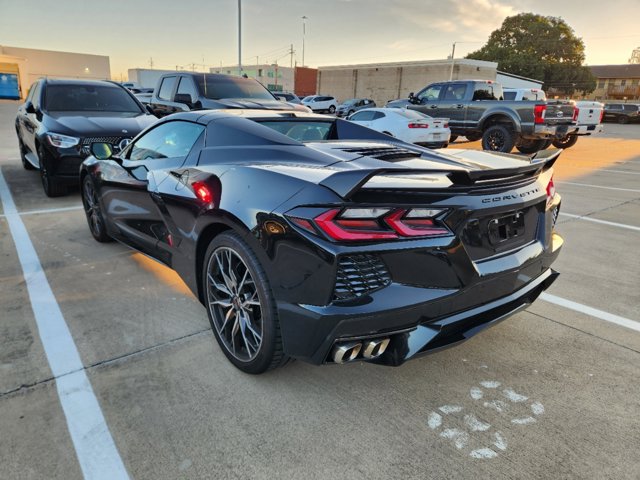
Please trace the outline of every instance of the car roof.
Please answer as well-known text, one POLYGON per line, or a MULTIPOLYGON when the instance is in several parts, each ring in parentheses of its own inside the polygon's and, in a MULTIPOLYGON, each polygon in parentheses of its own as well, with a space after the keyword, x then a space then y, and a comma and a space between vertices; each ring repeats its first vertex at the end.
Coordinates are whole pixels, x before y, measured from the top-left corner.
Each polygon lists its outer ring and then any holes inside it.
POLYGON ((83 85, 106 86, 112 86, 116 88, 121 88, 120 84, 107 80, 98 80, 84 79, 50 78, 44 78, 46 84, 53 85, 83 85))
POLYGON ((313 119, 329 121, 335 120, 335 118, 320 114, 308 113, 295 110, 241 109, 217 109, 213 110, 201 110, 177 113, 164 118, 168 120, 185 120, 200 123, 205 125, 213 121, 224 118, 231 118, 238 117, 252 119, 257 118, 264 119, 271 118, 275 119, 284 118, 313 119))

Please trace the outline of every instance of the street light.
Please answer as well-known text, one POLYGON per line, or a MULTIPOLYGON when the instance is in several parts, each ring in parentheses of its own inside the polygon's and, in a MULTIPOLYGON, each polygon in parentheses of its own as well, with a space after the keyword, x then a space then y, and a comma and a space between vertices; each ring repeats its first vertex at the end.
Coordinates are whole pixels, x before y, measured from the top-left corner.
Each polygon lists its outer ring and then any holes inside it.
POLYGON ((241 0, 238 0, 238 75, 240 76, 242 75, 241 44, 241 0))
POLYGON ((302 65, 304 68, 305 64, 305 45, 306 25, 306 21, 309 17, 303 16, 301 18, 303 22, 303 36, 302 41, 303 39, 302 52, 302 65))

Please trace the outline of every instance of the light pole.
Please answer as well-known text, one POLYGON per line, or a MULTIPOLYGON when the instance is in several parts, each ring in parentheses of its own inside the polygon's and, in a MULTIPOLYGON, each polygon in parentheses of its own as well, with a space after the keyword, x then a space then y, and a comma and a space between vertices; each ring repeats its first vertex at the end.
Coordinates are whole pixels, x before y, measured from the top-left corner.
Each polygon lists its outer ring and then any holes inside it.
POLYGON ((456 42, 454 42, 451 56, 451 61, 450 76, 449 81, 451 81, 453 76, 454 64, 454 58, 455 52, 456 42))
POLYGON ((309 18, 305 16, 302 16, 303 26, 302 48, 302 65, 304 68, 305 64, 305 45, 306 25, 306 20, 309 18))
POLYGON ((241 50, 242 52, 241 45, 241 27, 242 29, 241 20, 241 0, 238 0, 238 75, 241 76, 242 74, 242 69, 241 50))

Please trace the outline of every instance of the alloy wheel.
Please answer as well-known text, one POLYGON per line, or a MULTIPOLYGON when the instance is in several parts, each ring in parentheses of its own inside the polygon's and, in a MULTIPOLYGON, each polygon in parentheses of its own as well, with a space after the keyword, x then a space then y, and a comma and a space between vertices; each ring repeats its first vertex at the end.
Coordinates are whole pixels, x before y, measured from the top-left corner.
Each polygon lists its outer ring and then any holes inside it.
POLYGON ((260 350, 262 344, 263 330, 263 321, 262 308, 254 278, 246 264, 234 249, 224 246, 216 249, 210 257, 206 272, 207 300, 207 307, 210 311, 215 329, 222 344, 233 357, 242 362, 249 362, 253 360, 260 350))
POLYGON ((496 151, 501 151, 504 146, 505 142, 505 138, 502 132, 498 131, 491 132, 491 135, 488 137, 487 142, 489 145, 491 150, 496 151))
POLYGON ((90 180, 85 180, 83 187, 83 202, 86 215, 89 220, 89 224, 93 234, 96 236, 100 236, 103 228, 99 202, 98 201, 94 185, 90 180))

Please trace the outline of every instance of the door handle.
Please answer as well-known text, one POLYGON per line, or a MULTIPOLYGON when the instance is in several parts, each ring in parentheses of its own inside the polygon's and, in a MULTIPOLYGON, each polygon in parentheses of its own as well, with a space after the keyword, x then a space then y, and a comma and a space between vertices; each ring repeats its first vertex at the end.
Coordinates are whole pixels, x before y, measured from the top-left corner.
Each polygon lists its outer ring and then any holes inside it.
POLYGON ((437 108, 437 105, 430 105, 430 107, 428 108, 435 109, 437 108))
POLYGON ((456 107, 457 109, 461 109, 465 108, 465 105, 463 104, 457 104, 456 107))

